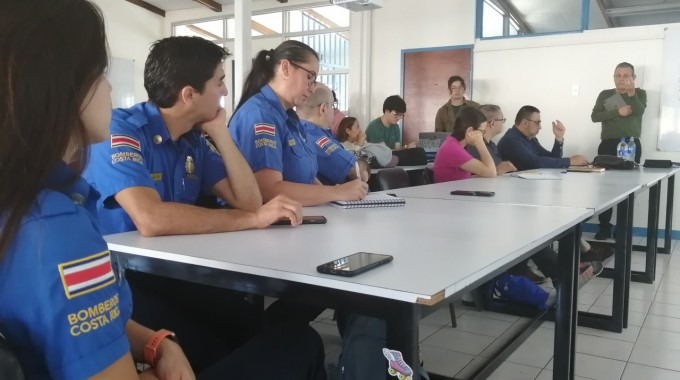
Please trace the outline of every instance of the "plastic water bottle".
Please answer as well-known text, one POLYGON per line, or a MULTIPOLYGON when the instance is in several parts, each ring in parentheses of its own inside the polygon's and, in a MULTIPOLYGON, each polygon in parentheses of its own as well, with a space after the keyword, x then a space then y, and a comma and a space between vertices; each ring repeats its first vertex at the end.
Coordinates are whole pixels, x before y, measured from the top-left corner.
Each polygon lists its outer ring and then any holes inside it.
POLYGON ((617 157, 621 158, 625 160, 628 156, 628 146, 625 140, 625 138, 621 138, 619 143, 617 146, 617 157))
POLYGON ((633 137, 630 137, 628 144, 628 159, 631 161, 635 161, 636 153, 636 145, 635 141, 633 137))

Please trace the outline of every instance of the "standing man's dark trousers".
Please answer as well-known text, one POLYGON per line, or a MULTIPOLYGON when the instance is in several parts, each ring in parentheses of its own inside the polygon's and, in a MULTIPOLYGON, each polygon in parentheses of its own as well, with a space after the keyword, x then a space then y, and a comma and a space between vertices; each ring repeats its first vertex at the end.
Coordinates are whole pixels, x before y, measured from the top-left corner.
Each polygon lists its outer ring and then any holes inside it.
MULTIPOLYGON (((595 236, 595 240, 605 240, 613 236, 612 226, 610 222, 612 215, 612 209, 608 209, 599 215, 599 230, 595 236)), ((610 155, 617 156, 617 146, 620 142, 620 138, 615 139, 608 139, 602 140, 598 148, 598 155, 610 155)), ((639 138, 634 139, 636 145, 635 162, 639 164, 641 156, 641 144, 639 138)), ((630 140, 626 137, 626 141, 630 140)))

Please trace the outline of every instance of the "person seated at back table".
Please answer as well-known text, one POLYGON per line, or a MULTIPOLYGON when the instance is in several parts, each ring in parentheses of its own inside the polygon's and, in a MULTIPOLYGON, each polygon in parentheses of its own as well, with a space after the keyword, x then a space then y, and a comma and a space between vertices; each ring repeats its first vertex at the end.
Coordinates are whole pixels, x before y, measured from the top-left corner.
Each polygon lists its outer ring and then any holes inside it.
MULTIPOLYGON (((496 167, 497 175, 502 175, 506 173, 516 171, 516 167, 509 161, 502 161, 502 160, 498 152, 498 148, 493 138, 502 132, 506 120, 499 106, 490 104, 486 104, 479 107, 478 109, 485 115, 487 122, 486 129, 484 135, 484 139, 486 147, 495 163, 496 167)), ((479 150, 473 145, 468 145, 465 148, 471 156, 479 160, 480 158, 479 150)))
POLYGON ((406 112, 406 103, 399 95, 393 95, 386 98, 383 105, 383 114, 369 123, 366 129, 366 141, 370 143, 383 143, 393 150, 399 150, 403 148, 408 148, 415 147, 415 143, 412 143, 407 146, 402 146, 401 132, 398 123, 404 116, 406 112))
MULTIPOLYGON (((536 137, 541 129, 540 111, 535 107, 527 105, 520 108, 515 119, 515 124, 499 141, 498 148, 501 158, 510 161, 520 170, 527 170, 545 168, 566 168, 570 166, 580 166, 587 165, 587 159, 582 155, 576 155, 569 157, 562 157, 564 137, 566 129, 558 119, 552 123, 553 134, 555 135, 555 142, 552 151, 548 151, 541 146, 536 137)), ((590 262, 593 268, 594 275, 598 275, 602 270, 602 261, 613 255, 615 250, 603 245, 593 246, 581 238, 581 261, 585 263, 590 262)))
POLYGON ((319 82, 311 95, 302 106, 297 107, 297 112, 300 117, 300 123, 307 133, 307 145, 316 155, 318 166, 317 178, 325 185, 336 185, 359 178, 366 183, 369 178, 369 171, 368 164, 365 160, 357 159, 355 155, 345 150, 330 132, 330 125, 333 121, 332 104, 333 99, 329 87, 319 82), (355 170, 358 165, 359 171, 355 170))
POLYGON ((491 178, 496 176, 496 168, 492 157, 487 149, 483 138, 487 123, 486 118, 483 113, 474 108, 466 107, 459 112, 454 123, 453 131, 441 146, 435 157, 433 168, 435 183, 459 180, 470 178, 472 174, 491 178), (480 154, 481 161, 473 157, 464 148, 469 145, 475 146, 480 154))
POLYGON ((543 168, 566 168, 570 166, 583 166, 588 164, 586 157, 582 155, 576 155, 569 157, 563 157, 563 146, 566 127, 558 120, 552 122, 552 131, 556 138, 551 152, 543 148, 536 137, 541 129, 541 118, 540 111, 535 107, 527 105, 520 108, 516 116, 514 126, 499 140, 498 149, 503 160, 510 161, 520 171, 543 168))
POLYGON ((335 136, 345 149, 351 152, 356 156, 363 157, 367 159, 371 167, 393 167, 397 165, 399 161, 397 157, 393 155, 393 151, 383 143, 366 143, 366 135, 361 128, 357 119, 353 117, 346 117, 341 121, 335 136))

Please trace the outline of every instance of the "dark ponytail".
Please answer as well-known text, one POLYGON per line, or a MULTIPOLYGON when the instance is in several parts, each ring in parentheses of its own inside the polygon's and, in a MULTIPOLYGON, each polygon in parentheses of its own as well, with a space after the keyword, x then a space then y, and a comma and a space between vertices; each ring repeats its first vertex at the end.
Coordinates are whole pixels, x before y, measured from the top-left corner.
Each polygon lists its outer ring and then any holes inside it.
POLYGON ((288 40, 280 44, 276 49, 268 50, 261 50, 257 55, 253 63, 252 69, 246 78, 238 105, 234 111, 234 113, 250 98, 257 93, 260 89, 274 78, 275 70, 283 59, 285 59, 298 64, 307 63, 311 57, 319 58, 317 53, 309 46, 301 42, 294 40, 288 40))

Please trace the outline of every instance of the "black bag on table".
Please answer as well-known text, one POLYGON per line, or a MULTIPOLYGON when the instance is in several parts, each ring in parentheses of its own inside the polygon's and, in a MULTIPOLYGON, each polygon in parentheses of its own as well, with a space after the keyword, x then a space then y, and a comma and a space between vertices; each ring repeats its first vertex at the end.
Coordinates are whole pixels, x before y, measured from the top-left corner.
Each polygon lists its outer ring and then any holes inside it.
POLYGON ((597 155, 592 162, 592 166, 604 168, 608 170, 632 170, 638 168, 638 164, 632 161, 626 160, 616 156, 608 155, 597 155))

